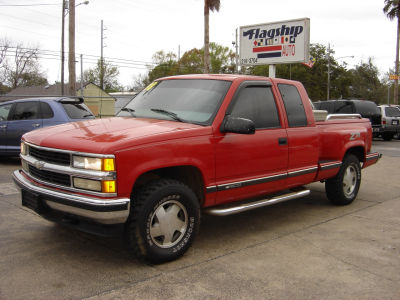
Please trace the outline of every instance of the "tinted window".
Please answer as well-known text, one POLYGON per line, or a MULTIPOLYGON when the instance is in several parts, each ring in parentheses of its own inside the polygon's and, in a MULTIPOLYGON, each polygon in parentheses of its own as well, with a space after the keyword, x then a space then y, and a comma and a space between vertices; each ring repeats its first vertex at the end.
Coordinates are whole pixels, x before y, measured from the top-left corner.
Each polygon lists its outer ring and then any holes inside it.
POLYGON ((364 117, 368 117, 377 115, 381 115, 380 110, 375 103, 371 101, 367 101, 363 100, 364 101, 354 101, 354 102, 356 109, 356 113, 357 113, 364 117))
POLYGON ((24 102, 16 103, 11 118, 11 120, 23 120, 36 119, 40 119, 40 102, 34 101, 36 102, 24 102))
POLYGON ((244 118, 252 120, 254 122, 257 129, 264 128, 273 128, 280 127, 280 124, 276 106, 272 92, 270 87, 246 87, 240 91, 231 113, 231 116, 244 118))
POLYGON ((8 119, 8 117, 12 104, 8 104, 4 105, 1 105, 0 108, 0 121, 4 121, 8 119))
POLYGON ((345 114, 349 114, 353 113, 353 106, 351 102, 343 101, 335 101, 334 104, 334 113, 336 113, 341 114, 341 113, 345 114))
POLYGON ((321 110, 327 110, 329 112, 333 111, 332 110, 332 106, 330 102, 321 102, 320 107, 321 110))
POLYGON ((42 102, 40 102, 40 106, 43 120, 44 119, 49 119, 54 117, 54 115, 53 111, 48 103, 42 102))
POLYGON ((88 118, 86 119, 91 119, 95 118, 88 108, 83 104, 63 103, 61 103, 69 118, 74 119, 83 119, 88 118))
POLYGON ((175 79, 154 82, 147 87, 139 94, 126 106, 121 111, 117 116, 138 117, 142 117, 171 120, 178 119, 188 122, 203 125, 211 123, 218 110, 220 105, 228 90, 231 84, 229 81, 215 80, 185 79, 175 79))
POLYGON ((299 93, 296 87, 292 85, 283 84, 279 84, 278 87, 282 97, 285 107, 289 123, 289 127, 294 127, 307 126, 307 119, 302 101, 299 93))
POLYGON ((400 110, 394 107, 385 107, 385 112, 386 116, 391 117, 400 117, 400 110))

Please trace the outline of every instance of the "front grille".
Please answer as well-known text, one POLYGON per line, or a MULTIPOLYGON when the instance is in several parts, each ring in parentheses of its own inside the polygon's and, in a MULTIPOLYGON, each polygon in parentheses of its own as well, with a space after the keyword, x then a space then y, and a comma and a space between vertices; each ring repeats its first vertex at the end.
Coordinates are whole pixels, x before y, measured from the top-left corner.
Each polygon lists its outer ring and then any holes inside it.
POLYGON ((61 152, 51 151, 41 149, 30 146, 29 147, 29 155, 41 161, 44 161, 49 163, 53 163, 61 165, 68 166, 70 165, 70 154, 61 152))
POLYGON ((42 181, 44 181, 50 183, 56 184, 69 187, 71 186, 71 180, 69 175, 53 172, 51 171, 41 170, 31 165, 29 165, 29 171, 30 175, 42 181))

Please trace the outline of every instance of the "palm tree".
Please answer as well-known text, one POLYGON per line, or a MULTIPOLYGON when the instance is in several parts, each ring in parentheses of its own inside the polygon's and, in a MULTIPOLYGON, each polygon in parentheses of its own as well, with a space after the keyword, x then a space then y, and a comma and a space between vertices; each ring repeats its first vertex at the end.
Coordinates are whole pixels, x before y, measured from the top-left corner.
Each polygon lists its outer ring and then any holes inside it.
POLYGON ((210 71, 210 64, 209 45, 209 11, 219 11, 220 5, 220 0, 204 0, 204 73, 209 73, 210 71))
POLYGON ((397 35, 396 52, 395 73, 396 77, 395 81, 394 94, 394 104, 398 105, 398 84, 399 66, 399 54, 400 22, 400 0, 384 0, 384 6, 383 11, 390 20, 397 18, 397 35))

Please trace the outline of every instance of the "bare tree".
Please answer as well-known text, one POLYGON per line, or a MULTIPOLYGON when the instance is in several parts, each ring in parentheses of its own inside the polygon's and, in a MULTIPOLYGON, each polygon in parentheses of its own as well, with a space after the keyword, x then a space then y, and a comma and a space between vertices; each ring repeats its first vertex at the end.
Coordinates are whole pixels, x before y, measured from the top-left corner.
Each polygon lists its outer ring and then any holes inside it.
POLYGON ((39 49, 37 47, 31 48, 24 47, 23 43, 19 43, 15 46, 12 46, 11 42, 3 39, 0 46, 0 78, 5 84, 14 89, 20 86, 25 86, 35 84, 40 84, 47 83, 47 80, 44 75, 40 71, 38 60, 39 49))

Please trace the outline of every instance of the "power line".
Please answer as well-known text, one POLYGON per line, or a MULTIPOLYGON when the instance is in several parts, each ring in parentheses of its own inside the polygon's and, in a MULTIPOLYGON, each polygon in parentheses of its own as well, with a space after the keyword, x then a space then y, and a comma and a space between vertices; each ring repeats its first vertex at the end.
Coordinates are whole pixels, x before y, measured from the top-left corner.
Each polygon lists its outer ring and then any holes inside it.
POLYGON ((52 4, 0 4, 0 6, 5 7, 18 7, 35 6, 45 6, 60 5, 59 3, 54 3, 52 4))
MULTIPOLYGON (((122 58, 108 57, 104 57, 105 61, 108 62, 113 61, 113 62, 130 64, 155 65, 153 62, 134 60, 122 58)), ((44 55, 51 55, 56 56, 60 55, 60 51, 53 50, 39 49, 35 48, 19 47, 10 46, 0 45, 0 48, 16 49, 18 48, 19 49, 31 51, 36 51, 43 52, 41 51, 49 52, 51 53, 47 53, 44 55)), ((85 57, 87 59, 96 59, 96 60, 100 59, 100 56, 96 55, 86 54, 82 53, 85 57)), ((45 53, 41 53, 42 55, 45 53)))

